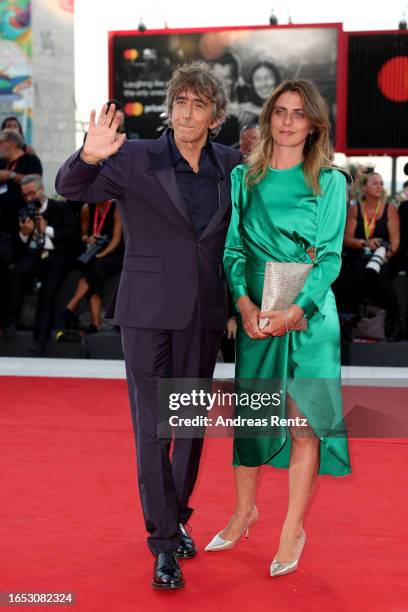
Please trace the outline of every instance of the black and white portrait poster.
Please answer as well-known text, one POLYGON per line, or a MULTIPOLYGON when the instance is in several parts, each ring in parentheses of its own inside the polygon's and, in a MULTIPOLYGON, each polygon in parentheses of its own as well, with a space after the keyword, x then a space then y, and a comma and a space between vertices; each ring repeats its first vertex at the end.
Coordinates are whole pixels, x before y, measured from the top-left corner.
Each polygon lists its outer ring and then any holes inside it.
POLYGON ((131 138, 153 138, 159 136, 166 124, 164 100, 167 83, 174 69, 182 63, 200 59, 209 60, 215 72, 227 81, 230 93, 229 117, 216 140, 228 144, 234 144, 238 141, 240 128, 257 120, 262 106, 276 86, 284 79, 305 78, 313 81, 327 101, 333 126, 336 118, 336 83, 339 28, 335 26, 292 26, 276 28, 266 27, 184 31, 156 31, 141 34, 137 32, 110 32, 110 96, 122 103, 125 116, 125 128, 131 138))

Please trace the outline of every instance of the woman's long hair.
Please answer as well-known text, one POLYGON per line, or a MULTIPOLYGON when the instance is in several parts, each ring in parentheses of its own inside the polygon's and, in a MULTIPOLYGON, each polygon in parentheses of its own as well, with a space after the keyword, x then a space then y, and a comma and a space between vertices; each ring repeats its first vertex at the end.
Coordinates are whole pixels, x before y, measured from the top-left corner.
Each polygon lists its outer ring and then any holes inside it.
POLYGON ((330 142, 329 137, 330 123, 328 117, 327 104, 314 84, 306 80, 300 79, 283 81, 272 93, 264 105, 259 118, 260 141, 248 159, 248 170, 246 176, 246 183, 249 188, 258 183, 264 178, 270 165, 273 149, 273 141, 271 133, 271 120, 273 110, 280 95, 286 92, 296 92, 300 95, 306 117, 310 120, 314 132, 308 135, 303 149, 304 159, 304 173, 307 181, 316 194, 320 194, 319 177, 320 171, 325 167, 331 167, 330 156, 330 142))

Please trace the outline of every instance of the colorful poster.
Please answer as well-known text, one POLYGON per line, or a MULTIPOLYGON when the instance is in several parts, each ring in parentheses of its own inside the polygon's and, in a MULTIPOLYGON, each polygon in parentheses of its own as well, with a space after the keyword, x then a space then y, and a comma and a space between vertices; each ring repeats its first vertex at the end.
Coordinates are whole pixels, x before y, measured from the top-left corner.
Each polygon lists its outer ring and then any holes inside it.
POLYGON ((32 78, 32 39, 31 16, 31 0, 0 0, 0 124, 7 116, 17 116, 22 126, 25 141, 31 144, 32 130, 32 99, 33 95, 32 78))

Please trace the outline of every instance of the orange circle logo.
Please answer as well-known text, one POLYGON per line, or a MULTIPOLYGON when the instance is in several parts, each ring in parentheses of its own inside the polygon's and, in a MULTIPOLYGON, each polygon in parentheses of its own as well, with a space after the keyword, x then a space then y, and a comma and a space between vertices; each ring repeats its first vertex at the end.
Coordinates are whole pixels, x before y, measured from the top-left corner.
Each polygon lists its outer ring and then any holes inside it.
POLYGON ((127 103, 124 108, 125 114, 128 116, 138 116, 142 115, 144 111, 144 107, 142 103, 138 102, 134 102, 132 103, 127 103))
POLYGON ((123 53, 124 58, 128 60, 135 60, 138 58, 139 54, 140 53, 136 50, 138 49, 126 49, 123 53))
POLYGON ((380 69, 378 73, 378 85, 381 92, 385 97, 395 102, 404 102, 408 101, 408 56, 397 56, 387 61, 380 69))

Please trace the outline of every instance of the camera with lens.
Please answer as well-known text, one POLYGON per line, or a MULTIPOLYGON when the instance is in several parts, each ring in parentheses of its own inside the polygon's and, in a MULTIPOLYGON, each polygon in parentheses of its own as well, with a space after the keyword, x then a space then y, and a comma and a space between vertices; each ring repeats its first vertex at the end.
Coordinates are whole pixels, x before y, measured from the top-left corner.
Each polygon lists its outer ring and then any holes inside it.
POLYGON ((19 217, 24 224, 28 220, 34 221, 35 225, 34 229, 30 237, 29 248, 30 252, 38 252, 43 250, 45 242, 45 238, 44 234, 40 231, 37 225, 37 222, 40 216, 39 211, 41 208, 42 204, 40 200, 37 199, 27 203, 24 207, 20 209, 19 213, 19 217))
POLYGON ((36 220, 37 217, 42 204, 40 200, 33 200, 25 205, 24 207, 20 209, 19 213, 19 217, 23 223, 27 220, 36 220))
POLYGON ((86 266, 90 262, 92 258, 103 250, 109 243, 109 237, 106 235, 98 235, 94 236, 95 242, 88 244, 86 250, 82 255, 78 257, 78 261, 86 266))
POLYGON ((365 267, 368 270, 372 270, 376 273, 380 272, 382 266, 387 262, 387 258, 386 253, 389 248, 389 244, 385 241, 381 239, 381 245, 375 249, 375 251, 369 254, 369 259, 365 267))

